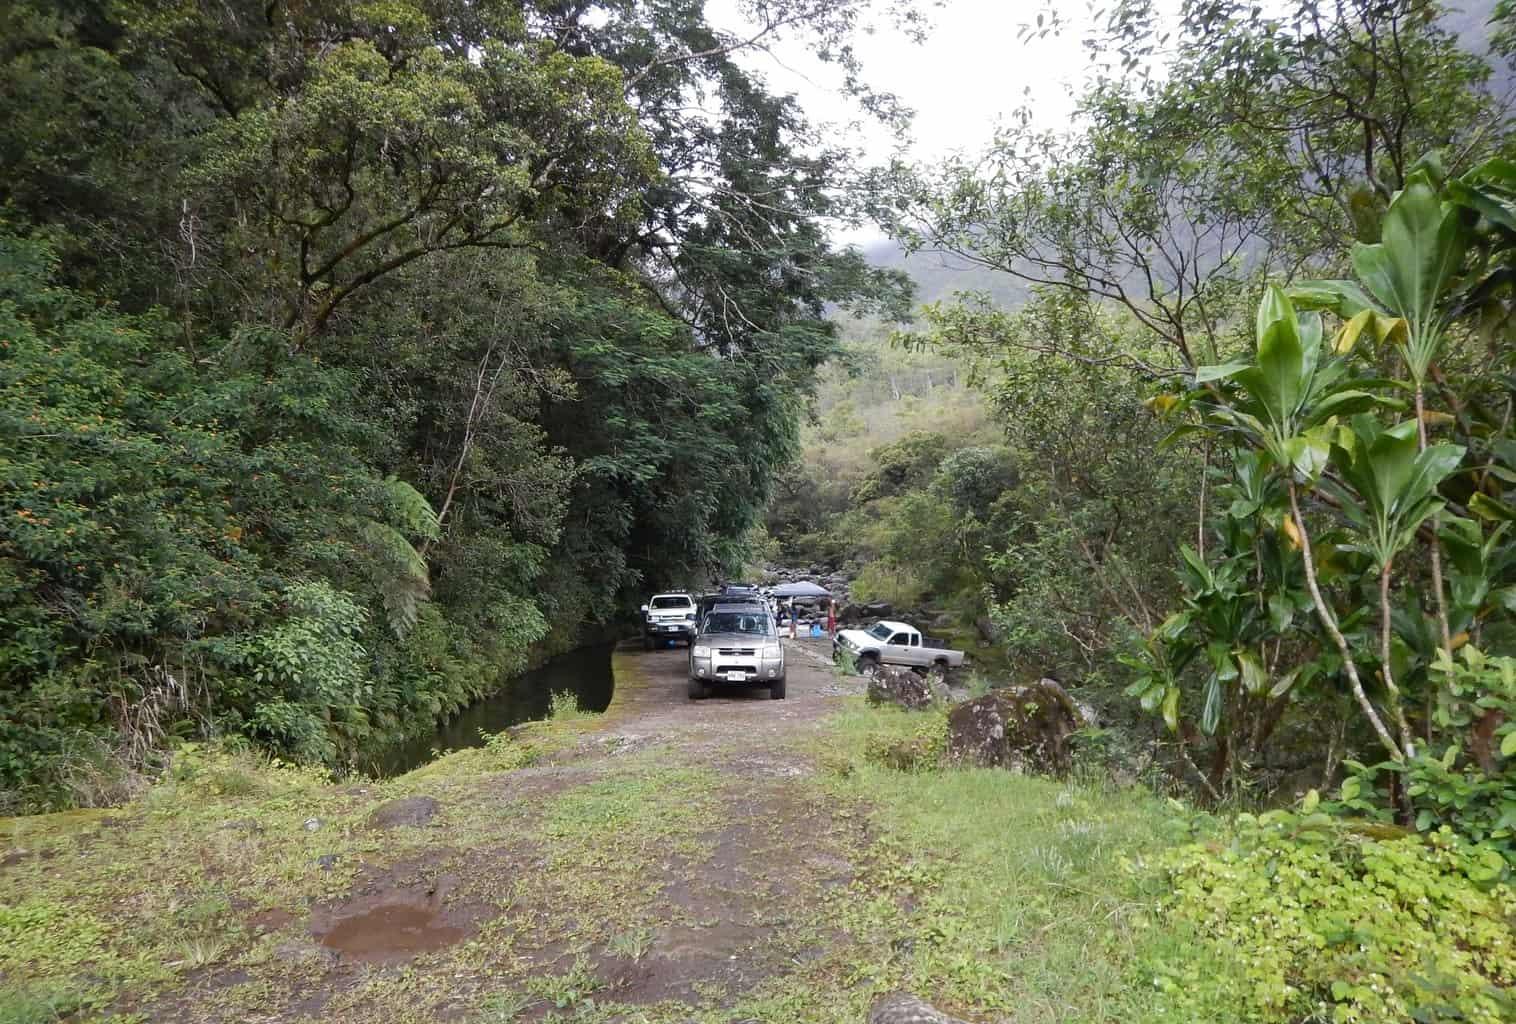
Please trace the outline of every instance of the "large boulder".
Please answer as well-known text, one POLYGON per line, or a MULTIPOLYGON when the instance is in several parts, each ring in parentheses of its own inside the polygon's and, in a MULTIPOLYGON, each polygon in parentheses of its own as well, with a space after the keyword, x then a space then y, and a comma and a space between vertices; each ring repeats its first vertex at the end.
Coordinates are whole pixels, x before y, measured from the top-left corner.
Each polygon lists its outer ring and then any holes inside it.
POLYGON ((949 714, 948 758, 958 763, 983 767, 998 767, 1037 773, 1063 774, 1071 767, 1071 736, 1085 723, 1078 706, 1055 680, 1043 679, 1031 685, 999 689, 955 707, 949 714))
POLYGON ((846 603, 842 605, 838 616, 839 622, 848 625, 856 624, 862 621, 864 617, 864 613, 862 607, 856 604, 846 603))
POLYGON ((864 610, 865 615, 875 618, 884 618, 893 615, 893 606, 887 602, 878 602, 865 605, 864 610))
POLYGON ((420 826, 428 823, 440 809, 441 805, 436 799, 428 796, 417 796, 389 801, 381 805, 368 815, 366 822, 369 827, 382 830, 397 827, 420 826))
POLYGON ((936 698, 932 687, 926 678, 906 668, 890 665, 880 665, 875 668, 870 676, 867 691, 867 699, 872 705, 893 704, 913 710, 918 710, 931 706, 936 698))

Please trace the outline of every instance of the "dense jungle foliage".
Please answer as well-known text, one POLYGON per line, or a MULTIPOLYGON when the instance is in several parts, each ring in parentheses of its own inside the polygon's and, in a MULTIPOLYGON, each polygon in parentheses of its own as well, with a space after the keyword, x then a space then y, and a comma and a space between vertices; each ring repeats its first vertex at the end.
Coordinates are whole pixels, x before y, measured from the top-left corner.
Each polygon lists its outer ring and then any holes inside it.
MULTIPOLYGON (((954 612, 1004 648, 1012 676, 1051 673, 1077 686, 1117 729, 1111 742, 1156 737, 1170 772, 1203 796, 1255 799, 1347 782, 1340 806, 1425 830, 1447 825, 1512 854, 1516 825, 1511 552, 1512 462, 1513 141, 1504 98, 1509 88, 1508 4, 1454 12, 1434 3, 1343 2, 1262 12, 1244 3, 1185 4, 1178 28, 1141 2, 1118 4, 1087 43, 1100 68, 1082 99, 1077 129, 1046 132, 1026 112, 1003 125, 990 149, 932 166, 898 165, 871 178, 876 214, 907 252, 939 255, 1007 282, 998 295, 970 292, 925 306, 922 326, 885 343, 886 327, 852 344, 852 373, 827 386, 800 465, 785 476, 767 528, 791 559, 857 562, 862 596, 954 612)), ((1027 34, 1059 30, 1054 11, 1027 34)))
POLYGON ((0 489, 0 808, 112 799, 174 734, 240 736, 285 757, 337 764, 448 715, 527 663, 635 606, 630 593, 739 565, 777 468, 789 460, 814 370, 834 352, 836 309, 892 318, 903 310, 904 280, 828 243, 822 221, 853 216, 837 188, 853 170, 844 152, 824 146, 792 99, 772 94, 738 61, 743 46, 796 33, 844 69, 860 101, 885 120, 899 117, 889 97, 861 86, 846 39, 865 10, 862 4, 762 3, 751 11, 757 34, 734 35, 685 2, 458 2, 176 3, 21 0, 0 10, 0 489))

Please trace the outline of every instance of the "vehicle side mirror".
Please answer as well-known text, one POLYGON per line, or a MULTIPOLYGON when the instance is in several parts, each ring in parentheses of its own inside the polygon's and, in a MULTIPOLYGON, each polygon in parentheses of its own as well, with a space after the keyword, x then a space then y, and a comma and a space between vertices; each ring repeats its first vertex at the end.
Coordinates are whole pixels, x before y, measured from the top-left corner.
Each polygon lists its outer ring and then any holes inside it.
POLYGON ((641 612, 645 614, 649 611, 649 606, 646 604, 642 604, 640 607, 641 612))

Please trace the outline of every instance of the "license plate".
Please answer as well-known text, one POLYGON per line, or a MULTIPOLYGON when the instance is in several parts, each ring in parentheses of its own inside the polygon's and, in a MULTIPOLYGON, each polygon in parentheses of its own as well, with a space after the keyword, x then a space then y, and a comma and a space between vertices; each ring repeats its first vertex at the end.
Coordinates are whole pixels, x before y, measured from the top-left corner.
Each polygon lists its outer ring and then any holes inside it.
POLYGON ((746 682, 748 673, 737 671, 735 672, 726 672, 723 677, 729 682, 746 682))

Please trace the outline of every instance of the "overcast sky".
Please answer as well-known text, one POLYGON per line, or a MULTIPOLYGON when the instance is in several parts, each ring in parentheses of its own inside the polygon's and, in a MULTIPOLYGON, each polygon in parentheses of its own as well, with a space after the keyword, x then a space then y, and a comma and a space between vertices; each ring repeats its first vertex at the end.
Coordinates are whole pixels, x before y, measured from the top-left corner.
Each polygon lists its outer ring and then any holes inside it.
MULTIPOLYGON (((1068 125, 1074 105, 1071 93, 1089 76, 1089 58, 1081 43, 1091 22, 1087 0, 1064 0, 1059 4, 1066 26, 1060 34, 1022 42, 1019 29, 1035 20, 1044 0, 949 0, 942 9, 928 13, 933 27, 924 43, 914 43, 903 33, 885 24, 855 40, 867 82, 874 88, 892 92, 917 112, 907 156, 927 163, 955 151, 977 152, 990 140, 998 119, 1026 103, 1034 111, 1034 128, 1055 128, 1068 125)), ((776 92, 794 94, 813 122, 827 122, 842 130, 840 141, 860 148, 867 163, 885 163, 903 142, 866 118, 840 89, 841 75, 809 54, 803 44, 789 39, 773 47, 771 53, 750 52, 742 62, 762 74, 776 92)), ((713 22, 734 27, 742 23, 734 0, 707 0, 713 22)), ((880 238, 877 230, 841 231, 839 240, 862 243, 880 238)))

